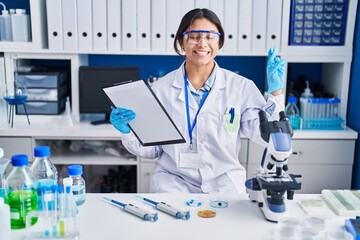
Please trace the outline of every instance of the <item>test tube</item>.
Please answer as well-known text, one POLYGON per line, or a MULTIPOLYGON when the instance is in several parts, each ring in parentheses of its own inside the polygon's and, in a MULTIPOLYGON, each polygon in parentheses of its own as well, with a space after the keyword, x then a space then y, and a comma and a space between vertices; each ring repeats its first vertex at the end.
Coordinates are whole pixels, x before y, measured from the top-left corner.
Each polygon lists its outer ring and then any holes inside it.
POLYGON ((52 203, 51 216, 52 232, 52 236, 57 236, 57 230, 58 216, 57 211, 58 205, 57 198, 58 200, 57 196, 56 191, 57 193, 57 187, 58 186, 54 185, 52 186, 51 187, 51 191, 52 203))
POLYGON ((65 197, 63 193, 64 191, 64 187, 59 185, 57 189, 58 204, 58 208, 59 226, 59 233, 60 237, 66 236, 65 235, 65 224, 64 220, 65 214, 65 205, 64 207, 65 201, 65 197))

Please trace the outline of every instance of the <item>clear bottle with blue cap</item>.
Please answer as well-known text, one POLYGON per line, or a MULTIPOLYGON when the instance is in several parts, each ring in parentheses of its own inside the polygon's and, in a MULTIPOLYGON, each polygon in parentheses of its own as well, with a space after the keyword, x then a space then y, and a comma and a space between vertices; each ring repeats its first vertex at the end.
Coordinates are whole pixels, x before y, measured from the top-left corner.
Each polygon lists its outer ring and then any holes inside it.
POLYGON ((38 146, 34 148, 34 155, 35 159, 34 162, 31 167, 30 170, 33 174, 37 180, 36 186, 39 199, 39 210, 42 210, 42 195, 41 190, 43 186, 45 186, 47 190, 47 192, 51 192, 51 186, 56 185, 57 185, 58 179, 58 172, 54 164, 51 162, 50 157, 50 148, 47 146, 38 146))
POLYGON ((296 97, 290 96, 288 98, 288 103, 285 109, 286 116, 287 116, 290 121, 293 130, 298 129, 300 129, 300 113, 298 108, 296 104, 298 99, 296 97))
POLYGON ((75 201, 77 206, 81 205, 85 202, 86 198, 86 185, 85 181, 82 177, 83 172, 83 168, 82 165, 69 165, 68 168, 68 174, 69 176, 72 180, 72 190, 75 201))
MULTIPOLYGON (((5 182, 5 188, 6 202, 9 204, 11 213, 11 229, 22 229, 26 227, 26 216, 32 211, 38 210, 38 201, 37 194, 35 190, 35 185, 36 179, 33 175, 29 170, 28 165, 28 156, 24 154, 21 154, 12 156, 11 161, 13 168, 5 182)), ((37 221, 37 217, 32 217, 30 222, 33 226, 37 221)))

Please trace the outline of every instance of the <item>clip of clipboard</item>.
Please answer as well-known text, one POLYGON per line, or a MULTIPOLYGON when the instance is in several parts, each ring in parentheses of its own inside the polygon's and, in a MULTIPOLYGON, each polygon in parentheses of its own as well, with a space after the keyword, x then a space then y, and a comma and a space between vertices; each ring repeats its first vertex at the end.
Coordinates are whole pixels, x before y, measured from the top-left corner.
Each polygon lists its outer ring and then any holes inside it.
POLYGON ((151 89, 143 80, 133 80, 124 82, 111 86, 103 88, 104 91, 114 105, 114 106, 133 110, 136 114, 136 118, 128 124, 142 146, 149 146, 182 143, 186 142, 179 130, 151 89))

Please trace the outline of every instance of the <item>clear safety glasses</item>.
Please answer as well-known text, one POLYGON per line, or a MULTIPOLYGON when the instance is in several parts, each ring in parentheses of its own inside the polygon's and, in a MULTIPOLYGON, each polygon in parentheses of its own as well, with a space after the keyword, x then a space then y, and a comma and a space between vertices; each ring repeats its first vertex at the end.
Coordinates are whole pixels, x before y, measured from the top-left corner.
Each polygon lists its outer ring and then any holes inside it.
POLYGON ((219 32, 204 30, 190 30, 192 31, 187 31, 182 33, 182 36, 184 36, 184 40, 189 44, 199 44, 202 38, 204 38, 205 42, 210 45, 213 45, 218 43, 221 35, 221 33, 219 32))

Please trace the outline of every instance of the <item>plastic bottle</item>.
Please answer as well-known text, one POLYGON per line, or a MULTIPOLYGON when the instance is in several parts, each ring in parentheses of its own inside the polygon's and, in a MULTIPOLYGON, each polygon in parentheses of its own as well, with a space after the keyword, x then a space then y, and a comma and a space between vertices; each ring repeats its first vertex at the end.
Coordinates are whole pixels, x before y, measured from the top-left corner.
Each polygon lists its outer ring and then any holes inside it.
POLYGON ((0 197, 0 240, 6 240, 11 239, 11 234, 10 215, 10 209, 9 205, 5 204, 4 199, 0 197))
MULTIPOLYGON (((5 185, 5 190, 6 200, 10 207, 11 217, 11 229, 21 229, 26 227, 26 217, 30 211, 34 211, 38 210, 38 200, 36 191, 34 190, 36 179, 28 169, 28 156, 24 154, 21 154, 12 156, 12 162, 13 168, 6 180, 5 185)), ((32 217, 30 222, 33 226, 37 221, 37 217, 32 217)))
POLYGON ((26 10, 24 9, 15 9, 15 14, 11 14, 12 35, 14 43, 15 42, 26 42, 30 41, 30 28, 29 15, 26 14, 26 10))
POLYGON ((72 180, 72 190, 74 198, 76 202, 76 205, 79 206, 83 204, 85 202, 86 198, 86 186, 85 181, 82 177, 83 169, 81 165, 69 165, 68 168, 68 174, 72 180))
POLYGON ((302 118, 306 119, 310 118, 311 106, 312 106, 310 102, 309 103, 309 99, 313 98, 314 96, 309 87, 309 83, 310 82, 306 81, 306 87, 301 95, 300 100, 300 108, 301 114, 300 114, 302 118))
POLYGON ((42 210, 42 194, 41 190, 44 185, 46 188, 46 192, 51 192, 51 188, 53 185, 57 185, 58 181, 58 172, 54 164, 50 160, 50 148, 47 146, 38 146, 34 148, 34 154, 35 160, 30 169, 32 173, 37 180, 36 185, 38 197, 38 206, 39 210, 42 210))
POLYGON ((0 31, 1 41, 11 41, 13 40, 12 35, 12 28, 11 17, 9 13, 5 8, 3 11, 2 9, 2 15, 0 15, 0 31))
POLYGON ((290 97, 292 96, 288 97, 288 103, 285 109, 285 112, 287 116, 291 123, 293 130, 301 128, 300 127, 300 115, 299 110, 296 104, 297 104, 297 98, 295 97, 290 97))

